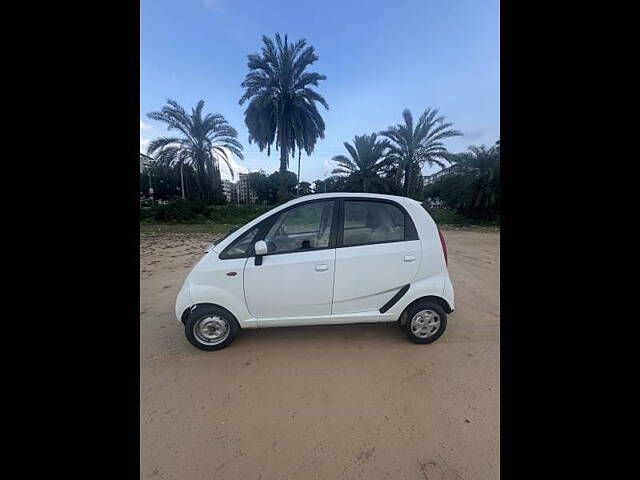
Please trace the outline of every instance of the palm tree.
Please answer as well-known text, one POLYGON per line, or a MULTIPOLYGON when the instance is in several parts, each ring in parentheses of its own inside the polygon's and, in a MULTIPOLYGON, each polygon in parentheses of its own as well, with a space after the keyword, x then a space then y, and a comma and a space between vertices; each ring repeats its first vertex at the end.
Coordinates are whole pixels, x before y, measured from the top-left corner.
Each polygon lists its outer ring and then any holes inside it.
POLYGON ((500 187, 500 145, 498 140, 493 146, 488 148, 484 145, 479 146, 468 146, 468 153, 460 154, 457 165, 461 166, 460 170, 471 182, 467 189, 471 208, 485 211, 499 205, 500 187))
POLYGON ((156 160, 167 165, 182 167, 183 163, 192 166, 195 170, 200 199, 208 204, 213 200, 219 200, 222 195, 219 160, 224 161, 229 168, 233 177, 234 173, 229 162, 231 152, 243 160, 242 150, 243 146, 236 140, 237 133, 221 114, 207 114, 203 117, 204 100, 200 100, 189 115, 175 100, 168 100, 166 105, 158 112, 151 112, 147 116, 151 119, 166 123, 169 131, 176 130, 181 133, 182 137, 161 137, 150 142, 147 149, 147 155, 155 155, 156 160))
MULTIPOLYGON (((317 86, 320 80, 325 80, 327 76, 304 70, 319 58, 311 45, 307 47, 304 39, 292 44, 288 43, 286 34, 283 42, 279 34, 275 34, 276 42, 263 34, 262 54, 248 54, 248 65, 249 71, 241 85, 246 91, 239 101, 240 105, 250 100, 245 112, 245 123, 249 131, 249 143, 256 142, 261 152, 266 148, 269 156, 271 147, 275 141, 275 148, 280 150, 280 170, 283 174, 287 170, 290 151, 293 156, 297 147, 299 160, 303 148, 309 156, 313 151, 318 138, 324 138, 325 124, 316 106, 318 102, 328 110, 328 105, 324 98, 310 87, 317 86)), ((281 181, 278 194, 281 200, 286 196, 286 185, 281 181)))
POLYGON ((379 141, 376 134, 372 133, 371 135, 355 136, 353 146, 347 142, 343 142, 351 158, 342 155, 334 156, 332 160, 340 164, 330 173, 335 174, 346 174, 352 179, 363 192, 369 192, 372 186, 375 185, 379 187, 383 185, 380 172, 387 167, 387 162, 385 158, 385 151, 390 145, 387 140, 379 141))
POLYGON ((463 214, 473 218, 493 218, 500 214, 500 146, 498 141, 494 146, 488 148, 484 146, 469 146, 467 152, 456 155, 455 173, 445 176, 429 186, 429 195, 440 198, 449 206, 463 214))
POLYGON ((418 123, 414 126, 413 117, 409 109, 405 109, 402 114, 405 123, 392 126, 380 133, 392 141, 389 151, 389 159, 397 163, 397 183, 401 182, 399 177, 404 176, 404 196, 413 196, 416 192, 421 170, 425 163, 429 166, 438 165, 445 168, 445 161, 451 163, 452 157, 442 142, 446 138, 463 135, 460 131, 450 128, 453 123, 444 123, 444 116, 438 116, 438 109, 432 110, 429 106, 420 117, 418 123))

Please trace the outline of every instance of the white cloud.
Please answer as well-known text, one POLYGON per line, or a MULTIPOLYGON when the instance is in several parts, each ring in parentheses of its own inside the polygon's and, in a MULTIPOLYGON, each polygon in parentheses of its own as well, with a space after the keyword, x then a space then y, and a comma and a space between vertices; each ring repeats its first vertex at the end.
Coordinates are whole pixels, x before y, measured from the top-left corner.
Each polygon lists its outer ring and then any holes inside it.
POLYGON ((222 1, 220 0, 204 0, 204 3, 205 7, 211 11, 216 12, 220 12, 223 10, 222 5, 222 1))
POLYGON ((152 127, 144 122, 140 118, 140 129, 143 130, 147 130, 152 128, 152 127))
POLYGON ((229 169, 227 165, 223 160, 219 160, 219 165, 221 177, 223 180, 228 179, 226 180, 237 181, 238 179, 237 173, 249 173, 249 169, 239 163, 239 161, 229 150, 225 149, 227 154, 228 161, 236 175, 233 178, 229 169))
POLYGON ((151 140, 141 137, 140 138, 140 152, 142 153, 146 153, 146 148, 150 141, 151 140))
POLYGON ((336 168, 336 166, 335 162, 325 159, 322 166, 324 172, 329 172, 335 168, 336 168))

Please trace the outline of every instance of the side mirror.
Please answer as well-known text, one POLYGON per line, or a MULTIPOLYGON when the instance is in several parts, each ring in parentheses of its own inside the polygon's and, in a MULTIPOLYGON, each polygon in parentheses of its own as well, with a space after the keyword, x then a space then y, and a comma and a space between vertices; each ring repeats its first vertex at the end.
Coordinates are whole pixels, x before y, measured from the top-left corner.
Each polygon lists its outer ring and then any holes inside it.
POLYGON ((256 242, 254 246, 254 250, 256 255, 265 255, 268 253, 268 249, 267 244, 264 240, 259 240, 261 241, 256 242))

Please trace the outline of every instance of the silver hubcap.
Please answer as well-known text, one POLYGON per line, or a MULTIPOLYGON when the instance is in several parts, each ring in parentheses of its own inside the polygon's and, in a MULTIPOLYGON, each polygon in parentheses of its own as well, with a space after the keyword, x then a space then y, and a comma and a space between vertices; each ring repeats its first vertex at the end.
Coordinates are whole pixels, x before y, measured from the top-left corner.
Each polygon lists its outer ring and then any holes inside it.
POLYGON ((197 339, 202 343, 208 345, 215 345, 224 341, 229 336, 229 325, 224 318, 216 316, 210 316, 201 318, 194 326, 194 333, 197 339))
POLYGON ((413 334, 420 338, 428 338, 435 334, 440 329, 440 318, 438 314, 431 310, 422 310, 413 317, 411 321, 411 330, 413 334))

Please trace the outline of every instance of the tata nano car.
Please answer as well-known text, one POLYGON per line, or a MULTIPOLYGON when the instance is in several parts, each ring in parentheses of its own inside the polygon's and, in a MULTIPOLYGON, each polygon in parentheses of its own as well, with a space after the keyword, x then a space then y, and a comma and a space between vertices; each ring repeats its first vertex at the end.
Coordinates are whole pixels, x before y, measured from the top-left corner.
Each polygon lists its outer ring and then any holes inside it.
POLYGON ((446 245, 440 230, 420 203, 409 198, 375 194, 328 193, 301 197, 273 209, 240 228, 210 247, 188 275, 178 295, 175 310, 178 321, 184 326, 187 339, 196 347, 205 350, 218 350, 230 344, 242 329, 270 327, 381 322, 397 322, 412 342, 426 344, 437 340, 445 330, 448 316, 454 310, 454 292, 448 273, 446 245))

